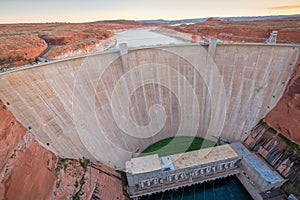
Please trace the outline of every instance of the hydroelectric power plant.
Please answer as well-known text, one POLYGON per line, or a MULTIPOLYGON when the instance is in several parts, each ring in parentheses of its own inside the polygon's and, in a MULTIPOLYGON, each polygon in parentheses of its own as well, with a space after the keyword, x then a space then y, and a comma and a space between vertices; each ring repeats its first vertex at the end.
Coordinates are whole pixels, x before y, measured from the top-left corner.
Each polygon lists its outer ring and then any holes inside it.
POLYGON ((271 169, 256 156, 252 154, 240 143, 232 143, 232 144, 223 145, 215 147, 202 149, 201 150, 161 157, 159 158, 156 154, 132 159, 126 162, 126 170, 128 182, 128 192, 131 197, 138 199, 139 196, 149 195, 160 192, 167 191, 171 189, 176 189, 185 186, 190 186, 196 184, 227 177, 228 176, 236 175, 254 199, 262 199, 261 194, 280 187, 285 181, 277 172, 271 169))
MULTIPOLYGON (((248 135, 253 127, 274 107, 281 97, 292 74, 299 56, 300 48, 294 45, 246 44, 220 44, 212 41, 208 44, 188 44, 130 48, 125 45, 120 45, 120 49, 97 54, 50 62, 45 64, 5 72, 0 75, 0 98, 5 102, 16 117, 32 134, 43 146, 62 157, 75 158, 88 158, 106 162, 114 165, 116 169, 126 171, 125 163, 138 156, 147 147, 156 142, 169 137, 184 136, 201 137, 215 142, 220 138, 225 138, 231 143, 243 141, 248 135)), ((257 178, 252 172, 252 166, 264 166, 252 160, 248 162, 241 158, 237 151, 230 158, 234 159, 235 163, 220 167, 215 165, 215 170, 236 169, 236 174, 241 174, 240 180, 246 182, 247 177, 257 178), (239 163, 244 167, 237 167, 239 163)), ((214 169, 201 166, 193 173, 210 173, 214 169)), ((281 180, 277 182, 281 184, 285 181, 281 180)), ((275 183, 272 187, 279 187, 275 183)), ((258 172, 260 176, 267 177, 258 172)), ((153 179, 150 185, 155 183, 153 179)))

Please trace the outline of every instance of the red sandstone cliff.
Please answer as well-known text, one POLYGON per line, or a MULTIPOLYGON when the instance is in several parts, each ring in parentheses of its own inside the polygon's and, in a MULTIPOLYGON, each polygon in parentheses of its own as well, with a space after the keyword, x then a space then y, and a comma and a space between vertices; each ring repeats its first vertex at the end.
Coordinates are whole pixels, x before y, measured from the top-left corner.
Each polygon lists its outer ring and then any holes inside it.
POLYGON ((300 57, 295 70, 290 80, 285 92, 283 96, 276 106, 269 112, 265 119, 265 121, 269 124, 274 128, 292 140, 300 144, 300 57))
POLYGON ((41 35, 41 38, 45 40, 48 44, 55 45, 64 45, 73 44, 84 40, 88 40, 92 38, 95 39, 102 40, 113 36, 113 33, 104 29, 91 28, 87 28, 83 30, 73 31, 72 30, 56 33, 51 33, 43 35, 41 35))
POLYGON ((184 24, 179 26, 167 26, 164 28, 175 30, 180 32, 194 34, 203 37, 204 41, 208 41, 210 37, 215 37, 222 41, 245 42, 257 42, 264 43, 270 34, 273 30, 277 30, 278 34, 277 41, 281 43, 292 42, 300 42, 300 33, 299 18, 272 19, 270 20, 244 21, 223 21, 210 18, 207 21, 189 25, 184 24))
POLYGON ((100 52, 105 50, 115 45, 116 41, 115 37, 112 37, 101 40, 97 39, 90 39, 72 44, 68 45, 50 45, 48 51, 42 56, 48 59, 55 59, 71 57, 86 54, 93 52, 100 52))
POLYGON ((37 34, 25 34, 21 35, 15 34, 11 34, 13 35, 4 36, 0 36, 0 69, 6 67, 8 68, 27 64, 32 62, 36 60, 34 59, 41 54, 47 47, 47 43, 43 40, 39 38, 37 34))
POLYGON ((123 190, 121 175, 113 169, 113 167, 100 162, 93 162, 89 167, 87 162, 83 160, 78 160, 58 158, 51 152, 42 147, 33 137, 15 118, 5 105, 0 101, 0 184, 0 199, 6 200, 41 199, 87 199, 96 198, 106 200, 117 199, 124 200, 128 199, 123 190))
POLYGON ((185 33, 176 31, 171 29, 160 27, 157 28, 151 31, 155 32, 172 37, 181 39, 182 40, 194 42, 206 40, 207 39, 203 37, 195 34, 185 33))
POLYGON ((72 30, 67 30, 56 33, 50 33, 43 35, 39 36, 46 41, 48 45, 48 49, 41 56, 46 57, 44 58, 54 59, 84 54, 97 51, 102 51, 114 45, 117 42, 114 40, 110 40, 105 47, 101 46, 105 40, 114 36, 113 32, 109 31, 105 29, 101 29, 98 27, 88 27, 84 29, 72 30))
POLYGON ((24 149, 16 150, 11 156, 7 163, 6 163, 4 171, 1 172, 1 178, 0 191, 1 199, 48 199, 52 196, 52 190, 53 190, 56 178, 53 169, 55 168, 56 158, 54 154, 41 147, 33 138, 28 143, 24 149))
POLYGON ((11 156, 13 153, 15 148, 22 138, 26 133, 26 129, 14 118, 12 114, 2 102, 0 99, 0 156, 1 160, 0 165, 0 171, 3 171, 5 164, 11 156))
POLYGON ((39 145, 26 130, 14 117, 4 104, 0 100, 0 145, 1 149, 0 154, 1 158, 0 167, 0 199, 48 199, 51 197, 53 188, 55 183, 55 174, 51 171, 54 169, 56 161, 56 156, 39 145))
POLYGON ((51 59, 60 58, 84 54, 96 51, 102 51, 115 44, 115 40, 106 40, 113 37, 113 32, 129 29, 147 27, 153 26, 153 24, 142 23, 134 21, 124 20, 113 20, 109 21, 101 21, 90 23, 56 23, 34 24, 0 24, 0 72, 4 68, 12 68, 23 65, 32 63, 38 57, 45 57, 51 59))
POLYGON ((113 200, 111 199, 128 200, 127 196, 124 192, 121 177, 121 175, 117 172, 110 166, 101 162, 95 162, 97 161, 90 162, 82 160, 66 159, 59 159, 59 161, 56 170, 57 177, 58 177, 52 199, 94 199, 113 200))

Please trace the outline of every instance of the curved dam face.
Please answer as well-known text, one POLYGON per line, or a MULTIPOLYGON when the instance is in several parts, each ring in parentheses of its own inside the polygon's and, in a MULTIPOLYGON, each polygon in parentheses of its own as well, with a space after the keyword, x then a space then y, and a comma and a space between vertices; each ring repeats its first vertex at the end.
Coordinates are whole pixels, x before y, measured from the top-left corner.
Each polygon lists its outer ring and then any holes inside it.
POLYGON ((20 122, 24 124, 44 146, 63 157, 77 158, 82 157, 91 158, 111 163, 117 168, 124 169, 125 161, 138 154, 151 144, 165 138, 177 136, 196 136, 216 141, 218 137, 224 137, 231 141, 240 141, 245 138, 253 126, 273 108, 281 97, 292 73, 299 55, 299 48, 287 45, 219 44, 215 46, 183 45, 136 49, 132 49, 122 55, 117 51, 66 60, 0 74, 0 98, 5 102, 9 102, 9 108, 20 122))

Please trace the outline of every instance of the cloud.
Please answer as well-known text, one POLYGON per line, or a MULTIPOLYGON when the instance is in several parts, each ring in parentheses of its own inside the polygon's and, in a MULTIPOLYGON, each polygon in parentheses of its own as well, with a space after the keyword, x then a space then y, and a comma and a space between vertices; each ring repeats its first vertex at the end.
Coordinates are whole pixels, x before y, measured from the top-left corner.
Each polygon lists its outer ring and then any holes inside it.
POLYGON ((283 6, 271 7, 267 9, 281 10, 294 9, 299 9, 300 7, 300 5, 285 5, 283 6))

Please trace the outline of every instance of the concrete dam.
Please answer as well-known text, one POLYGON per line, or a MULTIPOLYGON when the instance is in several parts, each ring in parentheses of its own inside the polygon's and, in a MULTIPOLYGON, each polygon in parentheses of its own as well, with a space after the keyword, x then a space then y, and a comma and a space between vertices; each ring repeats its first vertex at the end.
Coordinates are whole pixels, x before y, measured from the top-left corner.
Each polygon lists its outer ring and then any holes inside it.
POLYGON ((16 117, 32 134, 43 146, 62 157, 77 158, 91 158, 113 164, 117 169, 125 169, 125 162, 138 155, 148 146, 162 139, 177 136, 196 136, 215 141, 220 137, 226 138, 231 142, 244 140, 255 125, 274 107, 281 97, 293 72, 300 50, 298 46, 288 45, 240 44, 220 44, 212 43, 208 45, 189 44, 161 46, 115 50, 98 54, 57 61, 14 70, 0 74, 0 98, 5 102, 16 117))

